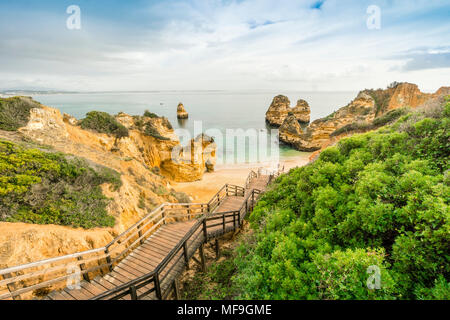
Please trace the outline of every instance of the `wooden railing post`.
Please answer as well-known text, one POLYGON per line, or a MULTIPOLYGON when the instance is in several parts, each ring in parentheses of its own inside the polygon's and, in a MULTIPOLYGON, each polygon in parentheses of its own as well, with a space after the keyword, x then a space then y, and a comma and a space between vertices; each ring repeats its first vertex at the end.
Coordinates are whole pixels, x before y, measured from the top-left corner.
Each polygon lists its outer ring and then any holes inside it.
POLYGON ((176 278, 173 283, 174 297, 175 300, 180 300, 180 295, 178 281, 176 278))
MULTIPOLYGON (((83 273, 82 275, 84 280, 90 282, 90 279, 88 273, 83 273)), ((82 271, 86 270, 86 266, 85 263, 81 263, 80 265, 79 263, 80 270, 82 271)), ((81 261, 83 259, 82 256, 80 256, 76 259, 79 261, 81 261)))
MULTIPOLYGON (((138 237, 141 238, 142 236, 142 229, 141 231, 142 224, 139 224, 137 227, 138 231, 139 229, 138 233, 138 237)), ((140 244, 142 245, 144 243, 144 239, 140 239, 140 244)))
POLYGON ((253 207, 255 200, 255 193, 253 189, 252 194, 252 209, 253 211, 253 207))
POLYGON ((215 240, 215 247, 216 255, 216 259, 217 261, 220 257, 220 253, 219 240, 217 237, 215 240))
POLYGON ((113 271, 112 262, 109 252, 109 248, 108 247, 105 249, 106 259, 106 263, 107 261, 109 271, 111 272, 113 271))
POLYGON ((207 236, 207 232, 206 219, 204 218, 202 223, 203 225, 204 243, 205 242, 207 242, 208 238, 207 236))
POLYGON ((223 214, 223 233, 225 234, 226 227, 225 224, 225 214, 223 214))
POLYGON ((202 271, 202 272, 206 272, 206 264, 204 252, 204 243, 202 243, 199 248, 199 253, 201 261, 202 271))
POLYGON ((163 224, 166 224, 165 215, 165 209, 163 209, 162 214, 163 224))
POLYGON ((162 296, 159 277, 159 272, 157 272, 154 277, 155 292, 156 294, 157 299, 162 300, 162 296))
POLYGON ((138 300, 136 288, 135 286, 131 286, 130 289, 131 300, 138 300))
POLYGON ((189 205, 187 205, 187 211, 188 219, 189 219, 193 218, 191 216, 191 210, 189 205))
POLYGON ((187 247, 187 243, 186 240, 183 244, 184 256, 185 263, 186 265, 186 269, 189 270, 189 263, 188 252, 187 247))

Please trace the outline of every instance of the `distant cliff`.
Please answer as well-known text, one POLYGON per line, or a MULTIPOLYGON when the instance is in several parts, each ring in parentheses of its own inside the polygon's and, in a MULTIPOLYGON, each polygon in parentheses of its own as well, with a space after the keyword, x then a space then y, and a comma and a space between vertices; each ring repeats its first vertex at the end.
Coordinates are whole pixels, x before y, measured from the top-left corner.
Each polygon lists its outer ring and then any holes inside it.
MULTIPOLYGON (((16 223, 0 222, 0 268, 94 248, 105 244, 163 202, 190 202, 189 198, 186 194, 178 192, 171 187, 171 181, 191 181, 200 180, 206 170, 213 170, 215 159, 215 142, 210 138, 200 136, 192 140, 190 145, 182 147, 168 119, 148 113, 144 116, 131 116, 123 113, 113 116, 100 112, 92 112, 84 119, 78 120, 66 114, 62 115, 58 110, 40 104, 27 97, 0 99, 0 141, 6 141, 37 150, 24 155, 31 157, 35 152, 50 171, 58 172, 59 159, 84 159, 82 171, 98 166, 109 168, 118 174, 121 187, 111 188, 101 180, 97 179, 96 186, 101 187, 101 201, 107 202, 105 209, 109 217, 115 218, 110 224, 110 218, 106 224, 101 223, 97 226, 111 225, 111 227, 91 230, 77 229, 68 226, 87 226, 81 223, 60 223, 59 219, 51 220, 52 212, 45 212, 50 217, 42 223, 51 224, 46 226, 29 223, 17 223, 18 221, 29 222, 25 217, 0 221, 11 221, 16 223), (179 155, 180 161, 173 161, 173 154, 179 155), (57 158, 51 154, 59 152, 63 154, 57 158), (193 164, 189 155, 193 155, 197 161, 193 164), (41 155, 49 154, 50 161, 41 155)), ((23 190, 34 197, 46 196, 54 188, 60 188, 62 184, 55 185, 55 177, 49 176, 49 182, 40 182, 27 175, 27 182, 33 190, 29 189, 23 190)), ((63 165, 66 182, 65 187, 83 189, 83 175, 79 175, 75 165, 63 165), (68 180, 79 177, 75 184, 68 180)), ((32 198, 27 199, 27 203, 34 203, 39 200, 32 198)), ((5 155, 11 156, 10 151, 5 150, 5 155)), ((57 207, 54 214, 60 212, 57 207)), ((33 214, 32 209, 26 214, 33 214)), ((11 203, 17 202, 11 198, 11 203)), ((88 206, 85 211, 90 212, 88 206)))
POLYGON ((324 118, 315 120, 305 129, 301 128, 293 115, 285 117, 280 127, 280 141, 288 144, 301 151, 316 151, 338 140, 341 136, 345 136, 352 133, 369 131, 396 119, 404 113, 399 110, 406 108, 415 108, 441 104, 445 96, 450 94, 450 87, 443 87, 433 94, 422 93, 419 89, 417 85, 408 83, 394 83, 386 89, 367 89, 360 92, 355 99, 346 106, 341 108, 335 112, 324 118))

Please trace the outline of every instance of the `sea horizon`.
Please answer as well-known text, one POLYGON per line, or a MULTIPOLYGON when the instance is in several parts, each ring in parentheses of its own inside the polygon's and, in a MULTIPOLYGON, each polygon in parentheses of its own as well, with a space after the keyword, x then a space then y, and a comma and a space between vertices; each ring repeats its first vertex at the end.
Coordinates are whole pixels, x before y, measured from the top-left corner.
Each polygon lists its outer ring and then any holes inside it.
MULTIPOLYGON (((130 92, 61 93, 55 94, 32 94, 31 97, 45 105, 55 108, 78 119, 83 119, 88 111, 101 111, 113 114, 124 112, 131 115, 142 115, 146 110, 168 118, 175 130, 184 129, 190 133, 189 138, 194 138, 201 132, 213 130, 219 130, 225 136, 227 130, 252 130, 256 132, 267 131, 270 135, 270 130, 275 128, 268 126, 265 121, 265 114, 275 96, 281 94, 289 98, 293 107, 300 98, 306 100, 311 108, 311 122, 328 115, 349 103, 356 97, 357 92, 347 91, 342 92, 318 91, 228 90, 168 90, 164 91, 130 92), (189 119, 182 120, 177 119, 176 109, 179 102, 183 103, 189 115, 189 119)), ((273 156, 277 157, 276 152, 260 149, 252 151, 247 150, 245 156, 241 156, 231 163, 225 160, 235 156, 236 144, 233 151, 231 147, 225 145, 227 141, 218 141, 217 160, 219 164, 232 164, 253 163, 249 159, 257 156, 253 153, 258 153, 259 157, 257 162, 266 162, 273 156)), ((298 151, 287 145, 279 144, 279 156, 280 160, 296 157, 308 156, 304 152, 298 151)), ((188 139, 180 137, 181 144, 186 144, 188 139)))

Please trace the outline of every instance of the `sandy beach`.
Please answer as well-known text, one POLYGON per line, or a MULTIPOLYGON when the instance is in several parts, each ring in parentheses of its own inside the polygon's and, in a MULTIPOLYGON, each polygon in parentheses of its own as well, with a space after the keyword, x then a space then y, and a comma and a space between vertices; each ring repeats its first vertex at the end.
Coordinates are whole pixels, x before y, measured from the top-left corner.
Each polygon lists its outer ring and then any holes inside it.
MULTIPOLYGON (((264 165, 260 163, 257 163, 252 165, 243 164, 225 165, 217 165, 214 172, 204 174, 203 179, 199 181, 173 184, 174 189, 181 192, 184 192, 192 197, 194 202, 206 202, 224 185, 228 183, 243 186, 248 175, 252 169, 256 170, 264 165)), ((300 156, 286 158, 280 160, 281 166, 284 166, 286 172, 295 167, 300 167, 306 165, 309 161, 309 157, 312 153, 305 153, 300 156)))

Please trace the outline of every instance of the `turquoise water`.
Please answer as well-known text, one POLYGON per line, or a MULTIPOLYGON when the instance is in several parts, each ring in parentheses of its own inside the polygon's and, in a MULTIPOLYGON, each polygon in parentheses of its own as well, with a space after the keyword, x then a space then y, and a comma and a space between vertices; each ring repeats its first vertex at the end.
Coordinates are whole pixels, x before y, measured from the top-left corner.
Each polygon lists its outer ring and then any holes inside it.
MULTIPOLYGON (((64 112, 72 115, 79 119, 84 117, 87 112, 95 110, 116 114, 121 111, 133 115, 141 115, 147 109, 161 116, 167 117, 175 129, 185 129, 193 138, 195 129, 201 126, 202 131, 214 129, 225 136, 227 129, 237 129, 250 130, 258 134, 258 147, 250 140, 246 143, 244 155, 236 151, 242 146, 243 141, 236 140, 232 143, 227 143, 226 139, 216 139, 218 146, 218 163, 233 161, 237 163, 260 161, 266 161, 277 154, 278 149, 281 158, 295 157, 304 154, 286 146, 282 145, 270 148, 270 136, 264 130, 270 129, 265 125, 265 114, 274 96, 281 94, 288 96, 293 106, 299 98, 304 99, 310 104, 312 120, 326 116, 341 107, 347 104, 356 96, 356 92, 247 92, 225 91, 159 91, 161 92, 127 93, 90 93, 68 94, 36 95, 32 98, 46 105, 57 108, 64 112), (189 119, 181 121, 176 118, 176 110, 179 102, 183 103, 189 114, 189 119), (268 140, 267 144, 260 143, 264 134, 268 140)), ((181 138, 183 143, 190 137, 181 138)), ((219 134, 211 134, 215 137, 219 134)))

